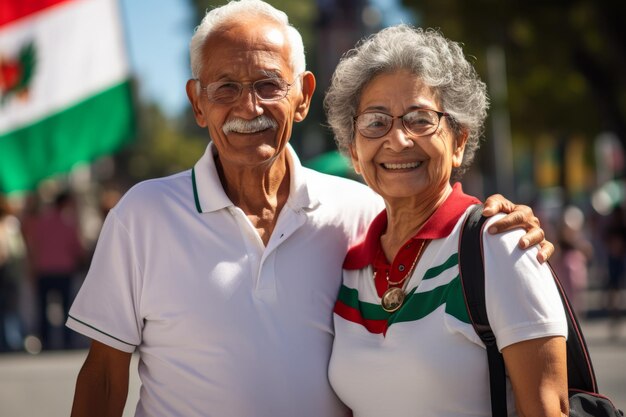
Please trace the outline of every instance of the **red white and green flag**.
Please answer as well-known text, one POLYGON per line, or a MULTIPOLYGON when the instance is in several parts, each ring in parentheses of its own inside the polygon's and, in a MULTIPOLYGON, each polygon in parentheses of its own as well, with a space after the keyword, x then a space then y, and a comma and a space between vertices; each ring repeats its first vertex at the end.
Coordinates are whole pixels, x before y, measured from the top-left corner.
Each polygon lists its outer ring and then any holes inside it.
POLYGON ((78 163, 91 161, 100 156, 112 153, 132 137, 134 126, 130 75, 117 0, 0 0, 0 193, 34 189, 38 182, 55 174, 68 172, 78 163))

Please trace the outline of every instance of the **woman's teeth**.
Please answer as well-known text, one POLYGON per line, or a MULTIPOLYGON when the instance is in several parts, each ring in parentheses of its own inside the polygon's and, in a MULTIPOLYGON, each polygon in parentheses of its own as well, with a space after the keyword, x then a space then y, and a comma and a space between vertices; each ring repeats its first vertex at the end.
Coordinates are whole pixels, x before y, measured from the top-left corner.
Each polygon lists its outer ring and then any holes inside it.
POLYGON ((384 168, 393 170, 396 169, 409 169, 418 167, 420 164, 420 162, 413 162, 409 163, 389 163, 383 164, 384 168))

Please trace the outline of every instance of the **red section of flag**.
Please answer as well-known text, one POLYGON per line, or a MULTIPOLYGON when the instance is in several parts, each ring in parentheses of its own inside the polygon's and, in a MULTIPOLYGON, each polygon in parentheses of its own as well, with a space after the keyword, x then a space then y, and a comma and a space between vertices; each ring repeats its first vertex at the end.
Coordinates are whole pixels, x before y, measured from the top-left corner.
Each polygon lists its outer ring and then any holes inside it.
POLYGON ((11 23, 34 13, 40 12, 45 9, 59 4, 68 2, 73 0, 2 0, 0 3, 0 26, 1 26, 11 23))
POLYGON ((16 87, 21 77, 23 70, 20 62, 13 61, 0 61, 0 90, 2 93, 16 87))

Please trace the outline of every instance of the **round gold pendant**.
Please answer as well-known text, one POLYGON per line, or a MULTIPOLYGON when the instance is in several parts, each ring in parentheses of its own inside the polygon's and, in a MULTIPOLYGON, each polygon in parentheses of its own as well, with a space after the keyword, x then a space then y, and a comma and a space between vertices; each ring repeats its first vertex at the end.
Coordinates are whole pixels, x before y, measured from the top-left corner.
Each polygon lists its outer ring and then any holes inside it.
POLYGON ((392 287, 387 289, 383 295, 381 301, 382 308, 387 312, 392 313, 398 310, 402 305, 404 301, 405 297, 405 292, 400 288, 396 287, 392 287))

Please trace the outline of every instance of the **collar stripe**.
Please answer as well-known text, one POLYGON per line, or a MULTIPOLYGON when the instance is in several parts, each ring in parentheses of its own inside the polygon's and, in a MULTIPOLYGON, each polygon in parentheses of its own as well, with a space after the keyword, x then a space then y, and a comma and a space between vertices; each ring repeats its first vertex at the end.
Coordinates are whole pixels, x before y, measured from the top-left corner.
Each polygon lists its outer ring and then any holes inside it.
POLYGON ((199 197, 197 189, 195 173, 195 166, 192 170, 191 175, 193 191, 196 209, 198 213, 202 213, 202 208, 200 204, 199 197))

